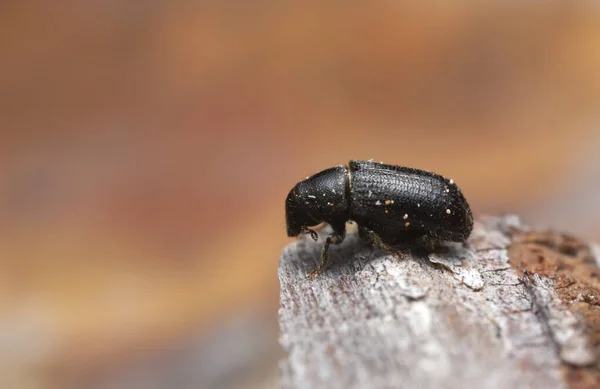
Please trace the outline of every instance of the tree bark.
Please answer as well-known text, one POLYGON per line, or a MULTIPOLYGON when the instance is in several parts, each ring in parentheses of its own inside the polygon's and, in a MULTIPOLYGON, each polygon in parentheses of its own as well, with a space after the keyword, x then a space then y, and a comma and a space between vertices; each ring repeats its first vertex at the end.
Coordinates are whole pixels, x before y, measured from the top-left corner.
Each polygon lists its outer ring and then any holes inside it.
POLYGON ((597 261, 600 249, 570 236, 550 231, 532 231, 515 216, 481 218, 476 222, 473 233, 465 245, 454 245, 434 253, 420 253, 415 250, 403 250, 401 259, 362 243, 355 232, 349 232, 345 242, 331 249, 329 266, 312 282, 305 275, 317 265, 323 238, 316 244, 307 236, 291 244, 282 253, 279 266, 280 294, 279 322, 281 331, 280 342, 288 356, 281 362, 281 387, 286 388, 558 388, 591 388, 600 386, 599 344, 600 332, 600 274, 597 261))

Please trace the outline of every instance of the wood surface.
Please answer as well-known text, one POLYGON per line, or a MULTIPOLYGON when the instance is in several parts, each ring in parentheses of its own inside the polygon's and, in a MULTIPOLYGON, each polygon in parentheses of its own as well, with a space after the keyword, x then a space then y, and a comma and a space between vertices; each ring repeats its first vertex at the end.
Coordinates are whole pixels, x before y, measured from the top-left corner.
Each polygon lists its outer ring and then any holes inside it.
POLYGON ((288 355, 281 361, 281 387, 287 388, 590 388, 599 386, 598 341, 600 323, 596 296, 600 296, 597 246, 587 244, 573 237, 552 231, 532 231, 515 215, 479 218, 466 245, 454 245, 434 253, 403 251, 404 258, 400 259, 368 246, 359 240, 356 233, 350 233, 345 242, 331 251, 331 264, 316 280, 310 281, 305 276, 317 263, 325 232, 321 231, 318 245, 306 236, 287 246, 281 255, 279 268, 280 292, 280 343, 288 355))

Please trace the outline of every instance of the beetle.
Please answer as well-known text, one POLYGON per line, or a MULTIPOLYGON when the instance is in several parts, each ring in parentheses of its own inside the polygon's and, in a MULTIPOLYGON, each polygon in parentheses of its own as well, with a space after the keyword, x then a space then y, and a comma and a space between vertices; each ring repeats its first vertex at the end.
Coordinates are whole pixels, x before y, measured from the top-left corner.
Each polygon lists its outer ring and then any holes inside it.
POLYGON ((346 235, 346 222, 357 223, 360 238, 381 249, 397 254, 392 246, 402 243, 414 244, 431 243, 438 241, 465 242, 470 235, 473 227, 473 217, 470 207, 458 186, 452 180, 431 172, 408 167, 391 165, 369 161, 352 160, 346 165, 338 165, 324 170, 296 184, 290 191, 285 202, 287 236, 293 237, 309 234, 313 240, 318 241, 318 233, 309 227, 326 222, 334 231, 327 236, 321 252, 321 263, 306 276, 311 279, 318 275, 327 264, 329 245, 342 243, 346 235))

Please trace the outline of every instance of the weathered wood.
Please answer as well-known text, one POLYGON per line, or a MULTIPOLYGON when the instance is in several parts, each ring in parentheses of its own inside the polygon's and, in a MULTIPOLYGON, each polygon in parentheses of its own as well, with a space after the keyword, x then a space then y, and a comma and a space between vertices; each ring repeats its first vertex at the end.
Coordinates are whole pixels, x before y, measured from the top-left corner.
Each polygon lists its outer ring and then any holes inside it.
POLYGON ((289 355, 281 363, 281 386, 285 388, 538 388, 594 387, 599 384, 598 341, 600 331, 595 293, 600 297, 600 285, 595 285, 598 246, 588 247, 573 239, 570 246, 552 240, 563 235, 531 232, 516 216, 485 218, 478 221, 467 245, 454 245, 447 253, 421 254, 405 251, 402 260, 363 244, 354 233, 350 233, 345 242, 330 251, 331 264, 315 281, 306 280, 306 275, 317 263, 322 242, 318 245, 308 238, 290 244, 283 252, 280 260, 279 277, 281 288, 279 318, 281 332, 280 343, 289 355), (558 269, 572 267, 574 263, 582 263, 590 269, 585 276, 569 274, 567 282, 556 276, 558 269), (541 271, 536 267, 547 258, 553 265, 541 271), (583 297, 574 288, 567 297, 564 290, 577 287, 586 289, 583 297), (577 299, 587 303, 578 310, 572 308, 577 299))

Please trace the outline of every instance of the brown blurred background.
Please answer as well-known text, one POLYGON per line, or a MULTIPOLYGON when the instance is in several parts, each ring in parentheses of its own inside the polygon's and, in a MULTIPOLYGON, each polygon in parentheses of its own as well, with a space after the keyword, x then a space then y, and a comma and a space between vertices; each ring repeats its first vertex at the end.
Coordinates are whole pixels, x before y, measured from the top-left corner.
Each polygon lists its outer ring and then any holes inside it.
POLYGON ((305 176, 350 159, 370 159, 432 170, 456 179, 477 215, 518 211, 532 225, 548 226, 600 241, 600 17, 598 6, 513 4, 476 6, 458 2, 429 4, 308 2, 296 6, 278 2, 165 2, 85 1, 75 2, 5 1, 0 4, 0 374, 1 388, 273 388, 277 386, 278 253, 290 240, 285 237, 283 201, 289 189, 305 176))

